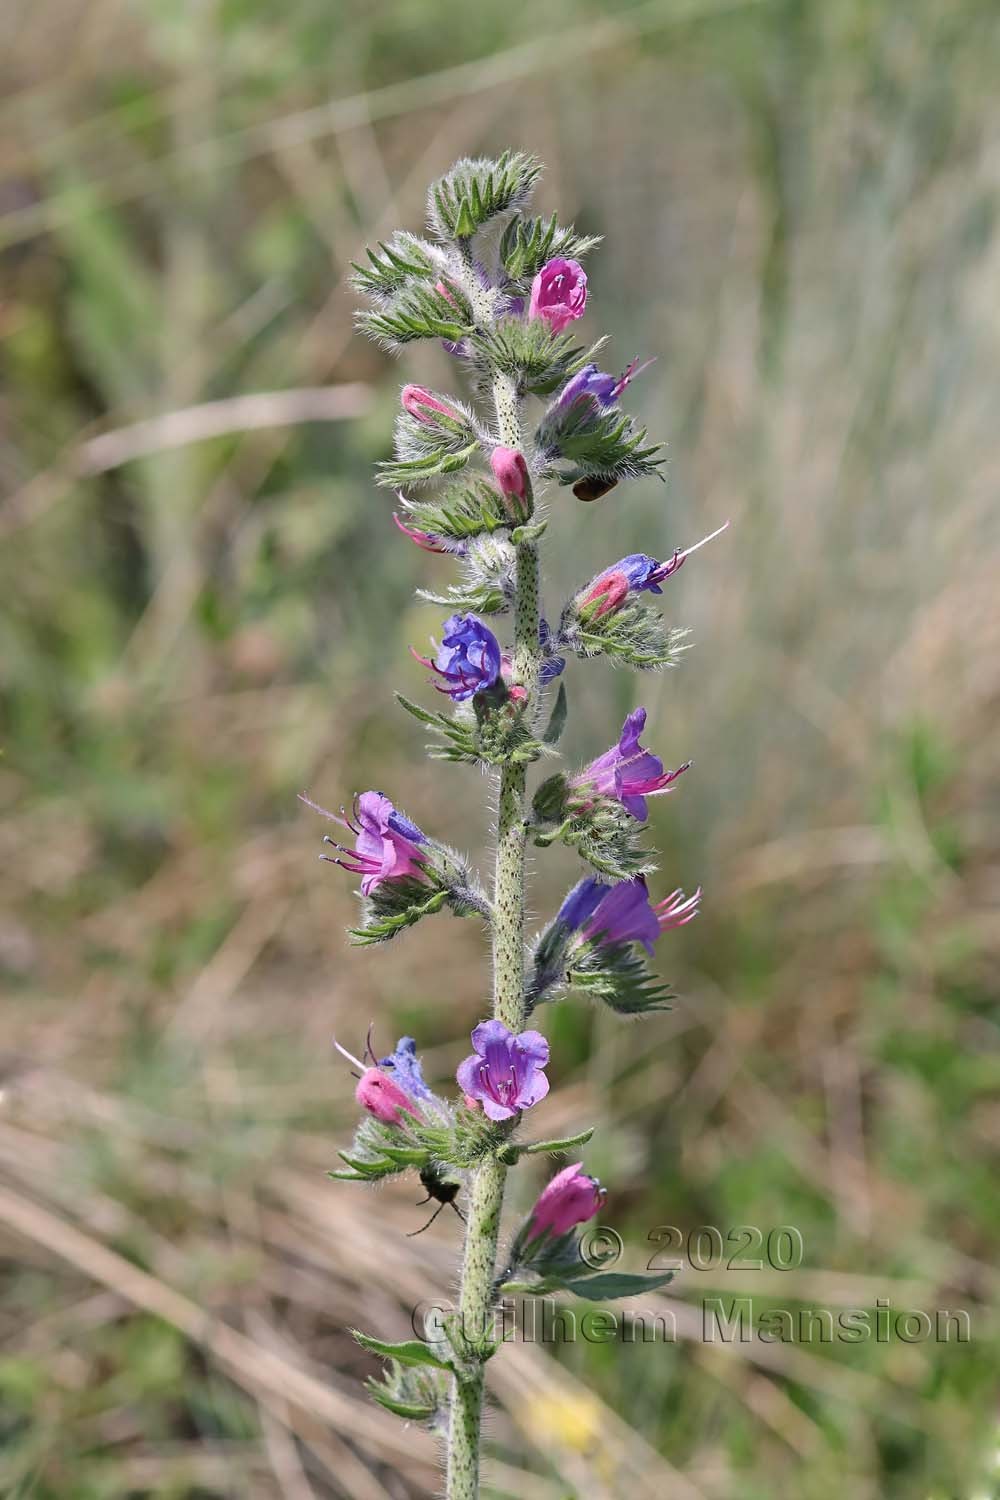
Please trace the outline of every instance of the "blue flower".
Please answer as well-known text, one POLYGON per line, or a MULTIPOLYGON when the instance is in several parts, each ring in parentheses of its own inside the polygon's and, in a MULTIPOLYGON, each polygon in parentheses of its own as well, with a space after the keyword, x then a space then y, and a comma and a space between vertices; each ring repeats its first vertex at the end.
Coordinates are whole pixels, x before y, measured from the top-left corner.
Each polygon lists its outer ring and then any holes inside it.
POLYGON ((501 672, 501 650, 497 639, 476 614, 456 614, 444 622, 442 642, 433 661, 413 653, 422 664, 429 667, 440 680, 435 686, 456 701, 464 701, 493 686, 501 672))
POLYGON ((417 1055, 415 1038, 402 1036, 398 1041, 394 1052, 378 1061, 378 1067, 385 1069, 390 1069, 395 1080, 413 1100, 432 1099, 433 1095, 423 1078, 421 1062, 417 1055))

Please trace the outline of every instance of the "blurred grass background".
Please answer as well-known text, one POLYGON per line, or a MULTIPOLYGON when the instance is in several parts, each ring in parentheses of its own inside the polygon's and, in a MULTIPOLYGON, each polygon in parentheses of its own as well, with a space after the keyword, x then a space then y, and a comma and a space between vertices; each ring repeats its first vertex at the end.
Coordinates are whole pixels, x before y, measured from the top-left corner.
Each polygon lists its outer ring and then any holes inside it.
MULTIPOLYGON (((603 750, 635 701, 650 707, 650 744, 696 766, 654 818, 664 886, 705 884, 704 916, 660 952, 682 997, 668 1018, 624 1028, 578 1004, 552 1010, 551 1131, 600 1123, 588 1162, 612 1188, 606 1214, 640 1267, 654 1225, 797 1225, 805 1243, 801 1269, 761 1273, 685 1271, 672 1290, 680 1337, 674 1345, 515 1347, 495 1362, 489 1493, 531 1500, 628 1496, 712 1500, 981 1500, 997 1486, 998 809, 1000 369, 1000 14, 992 0, 650 0, 646 3, 263 0, 6 0, 0 167, 1 970, 5 997, 0 1122, 0 1489, 33 1500, 410 1497, 435 1493, 432 1447, 368 1403, 358 1383, 372 1367, 343 1326, 404 1337, 411 1305, 450 1288, 460 1227, 450 1214, 419 1240, 411 1183, 369 1195, 323 1178, 352 1127, 351 1080, 330 1053, 333 1030, 355 1049, 372 1017, 381 1043, 412 1030, 446 1081, 484 1007, 485 948, 474 924, 437 919, 374 955, 345 947, 351 883, 315 858, 320 829, 294 801, 303 787, 327 805, 381 785, 430 831, 489 860, 488 786, 475 773, 429 768, 391 690, 426 691, 406 649, 439 623, 411 594, 448 570, 395 537, 370 469, 387 451, 400 373, 352 333, 348 262, 395 225, 419 228, 425 184, 461 154, 525 146, 548 163, 540 204, 608 239, 593 259, 586 334, 613 333, 611 367, 655 353, 632 403, 670 447, 669 485, 624 488, 587 510, 560 494, 549 531, 550 601, 622 552, 686 546, 730 516, 734 527, 670 583, 665 607, 696 641, 681 669, 651 680, 571 665, 570 759, 603 750), (769 1306, 969 1308, 971 1344, 704 1344, 700 1299, 740 1291, 769 1306)), ((574 869, 557 853, 537 859, 534 910, 549 913, 574 869)), ((443 385, 453 376, 440 350, 419 349, 404 372, 443 385)))

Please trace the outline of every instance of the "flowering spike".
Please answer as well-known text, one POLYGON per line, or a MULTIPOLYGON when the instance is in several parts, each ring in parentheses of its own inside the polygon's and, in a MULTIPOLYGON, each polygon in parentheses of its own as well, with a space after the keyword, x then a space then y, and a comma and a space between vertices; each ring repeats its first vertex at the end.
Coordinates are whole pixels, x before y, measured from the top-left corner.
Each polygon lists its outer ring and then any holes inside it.
POLYGON ((493 961, 493 1013, 472 1032, 473 1051, 457 1068, 455 1101, 439 1100, 426 1085, 412 1036, 378 1059, 370 1028, 362 1061, 336 1045, 359 1074, 356 1097, 364 1112, 338 1178, 366 1183, 414 1167, 428 1195, 445 1206, 467 1185, 469 1204, 458 1315, 430 1337, 397 1344, 359 1334, 359 1341, 390 1364, 374 1395, 391 1412, 441 1428, 447 1413, 447 1500, 477 1500, 484 1364, 497 1348, 482 1334, 503 1291, 566 1292, 597 1300, 635 1295, 670 1279, 608 1272, 584 1260, 579 1229, 604 1203, 604 1189, 576 1163, 555 1174, 512 1242, 505 1270, 496 1265, 505 1174, 525 1154, 580 1145, 590 1133, 525 1145, 514 1138, 522 1114, 548 1095, 549 1043, 526 1023, 534 1008, 570 987, 632 1017, 662 1009, 669 994, 646 966, 660 933, 687 925, 699 911, 700 888, 689 898, 680 888, 652 903, 644 877, 654 868, 643 844, 649 797, 669 792, 690 763, 671 770, 643 742, 645 708, 628 713, 616 743, 572 776, 557 770, 543 777, 528 805, 525 767, 556 752, 566 722, 567 692, 549 693, 571 653, 650 669, 677 663, 685 631, 668 628, 645 600, 718 532, 664 557, 637 551, 606 567, 574 595, 551 626, 540 606, 539 544, 548 523, 535 510, 546 484, 555 483, 590 503, 636 477, 662 475, 663 451, 621 405, 630 383, 650 364, 633 358, 618 375, 602 369, 602 339, 586 350, 571 331, 588 306, 588 282, 580 261, 599 241, 525 212, 540 167, 534 156, 508 150, 495 159, 461 159, 429 189, 427 239, 396 233, 372 251, 354 281, 371 302, 359 325, 379 343, 395 349, 415 339, 440 339, 470 376, 475 404, 410 383, 402 388, 392 459, 378 466, 378 481, 397 490, 396 528, 420 549, 462 559, 461 579, 434 596, 448 616, 429 656, 414 652, 449 705, 433 712, 396 695, 409 714, 432 731, 431 755, 495 773, 495 876, 487 897, 460 856, 427 836, 380 792, 366 791, 338 815, 302 799, 345 832, 327 835, 328 859, 361 877, 362 915, 355 942, 381 942, 444 906, 489 923, 493 961), (595 873, 577 882, 528 954, 525 944, 525 846, 529 836, 540 849, 558 840, 575 850, 595 873), (527 429, 526 401, 537 396, 546 403, 533 430, 527 429), (482 616, 511 621, 510 633, 494 634, 482 616))

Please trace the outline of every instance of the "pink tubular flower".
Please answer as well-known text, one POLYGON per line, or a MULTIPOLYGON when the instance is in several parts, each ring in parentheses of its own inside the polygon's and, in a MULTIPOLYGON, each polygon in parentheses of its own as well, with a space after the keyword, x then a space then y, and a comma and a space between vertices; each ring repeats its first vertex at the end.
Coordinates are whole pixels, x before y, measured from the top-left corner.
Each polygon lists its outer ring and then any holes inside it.
MULTIPOLYGON (((349 1052, 334 1038, 334 1046, 341 1055, 361 1070, 355 1092, 356 1102, 370 1114, 385 1124, 401 1125, 405 1113, 418 1119, 418 1112, 409 1094, 375 1060, 371 1042, 370 1027, 364 1055, 373 1059, 373 1065, 369 1066, 349 1052)), ((394 1056, 383 1060, 387 1064, 394 1063, 394 1056)), ((418 1063, 416 1077, 422 1086, 418 1063)))
POLYGON ((408 1114, 416 1118, 416 1112, 409 1098, 402 1088, 376 1066, 366 1070, 357 1084, 355 1095, 357 1101, 365 1110, 383 1123, 397 1125, 402 1123, 402 1115, 408 1114))
POLYGON ((428 844, 427 836, 403 814, 399 812, 385 795, 377 791, 368 791, 355 798, 352 819, 335 815, 300 793, 300 801, 355 834, 356 846, 352 851, 327 836, 325 840, 346 857, 320 856, 351 872, 362 875, 361 894, 368 897, 382 882, 407 878, 422 878, 425 855, 419 846, 428 844))
POLYGON ((587 276, 577 261, 556 257, 545 264, 533 279, 528 312, 530 318, 541 317, 547 321, 552 332, 561 333, 569 323, 583 316, 587 298, 587 276))
POLYGON ((536 1200, 525 1239, 532 1240, 548 1230, 553 1236, 560 1236, 575 1226, 593 1217, 601 1208, 606 1198, 606 1193, 597 1180, 582 1172, 582 1164, 578 1163, 566 1167, 553 1177, 536 1200))
POLYGON ((515 519, 522 519, 528 515, 532 496, 530 476, 524 455, 518 450, 499 445, 493 451, 490 459, 491 469, 507 505, 507 509, 515 519))
POLYGON ((570 784, 585 796, 589 793, 618 800, 630 815, 640 821, 645 821, 648 815, 646 797, 670 791, 679 776, 691 766, 689 761, 672 771, 665 772, 661 759, 641 746, 640 740, 646 723, 646 709, 639 707, 625 718, 618 744, 597 758, 571 779, 570 784))
POLYGON ((403 409, 416 420, 426 425, 432 422, 434 415, 442 416, 450 421, 457 422, 463 420, 460 413, 425 388, 417 385, 407 384, 402 389, 400 398, 403 409))

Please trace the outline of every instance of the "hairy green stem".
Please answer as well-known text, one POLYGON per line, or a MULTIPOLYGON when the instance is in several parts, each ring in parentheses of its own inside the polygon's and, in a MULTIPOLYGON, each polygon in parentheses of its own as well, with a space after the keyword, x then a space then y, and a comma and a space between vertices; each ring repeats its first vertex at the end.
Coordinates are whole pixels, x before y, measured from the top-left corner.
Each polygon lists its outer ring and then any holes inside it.
MULTIPOLYGON (((509 764, 502 768, 499 784, 493 922, 494 1015, 515 1033, 524 1027, 525 766, 509 764)), ((472 1187, 465 1242, 459 1308, 459 1327, 467 1340, 477 1341, 489 1333, 501 1209, 507 1168, 495 1158, 490 1158, 477 1170, 472 1187)), ((454 1376, 448 1441, 447 1500, 475 1500, 479 1493, 480 1436, 484 1387, 484 1364, 475 1357, 470 1373, 454 1376)), ((517 547, 513 679, 528 691, 527 714, 535 714, 539 673, 539 568, 537 548, 531 541, 517 547)), ((499 436, 507 447, 522 448, 519 394, 515 383, 499 375, 493 385, 499 436)))

